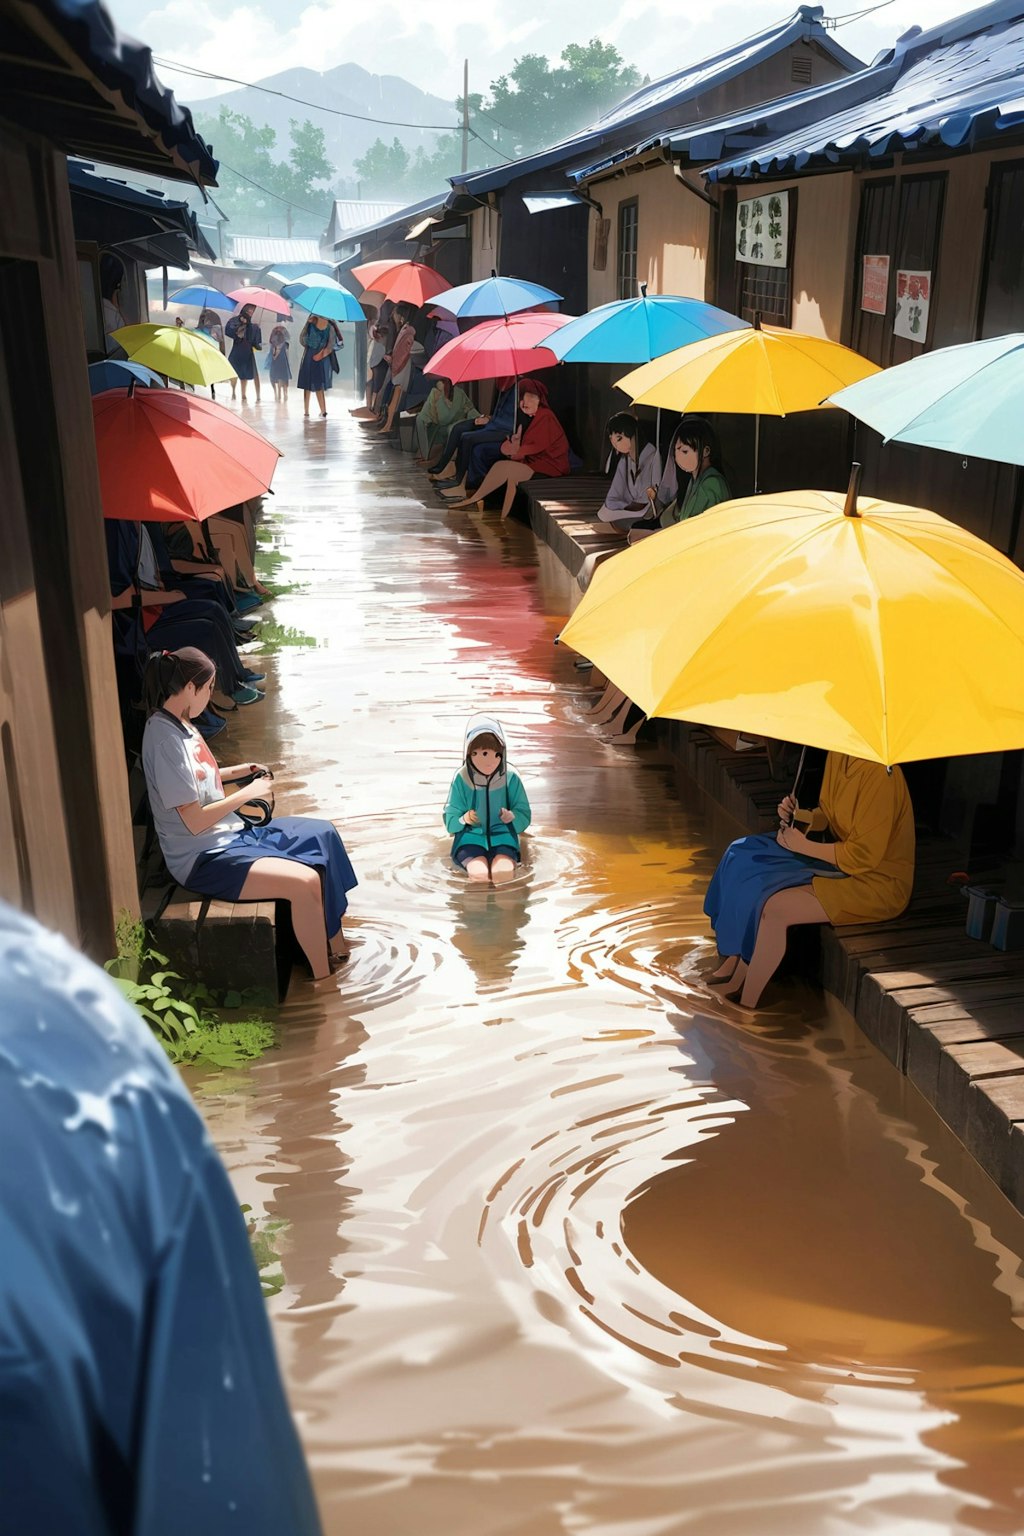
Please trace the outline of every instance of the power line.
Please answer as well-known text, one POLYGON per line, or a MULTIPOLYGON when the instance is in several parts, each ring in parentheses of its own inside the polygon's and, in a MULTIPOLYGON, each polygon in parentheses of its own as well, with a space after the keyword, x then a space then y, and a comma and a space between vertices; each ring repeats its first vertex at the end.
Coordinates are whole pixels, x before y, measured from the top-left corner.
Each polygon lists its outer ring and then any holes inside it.
POLYGON ((319 219, 323 219, 323 210, 316 211, 298 204, 266 187, 230 166, 226 161, 220 160, 219 164, 233 175, 246 182, 267 195, 297 210, 311 215, 319 219))
POLYGON ((849 25, 891 5, 895 0, 878 0, 880 2, 853 12, 840 13, 836 16, 829 16, 823 17, 823 25, 837 31, 839 27, 849 25))
POLYGON ((398 120, 382 119, 349 112, 312 102, 285 92, 261 85, 182 64, 154 54, 154 61, 165 67, 194 77, 229 83, 287 100, 314 110, 349 119, 385 126, 399 126, 407 128, 452 132, 460 132, 461 124, 444 124, 417 123, 398 120))

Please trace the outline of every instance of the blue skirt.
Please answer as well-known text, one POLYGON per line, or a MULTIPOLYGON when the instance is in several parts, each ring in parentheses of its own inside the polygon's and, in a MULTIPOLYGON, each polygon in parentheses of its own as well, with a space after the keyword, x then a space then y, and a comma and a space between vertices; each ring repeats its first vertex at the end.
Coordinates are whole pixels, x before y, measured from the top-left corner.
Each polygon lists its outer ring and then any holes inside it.
POLYGON ((202 853, 193 866, 187 881, 187 888, 200 894, 228 901, 238 900, 252 864, 263 857, 297 861, 322 872, 325 920, 328 936, 332 938, 338 930, 347 907, 347 893, 358 883, 343 843, 335 827, 329 821, 306 817, 280 817, 263 826, 247 828, 227 847, 202 853))
POLYGON ((777 843, 775 834, 767 833, 738 839, 727 848, 714 874, 705 899, 704 910, 714 927, 719 954, 724 957, 738 955, 747 963, 751 959, 762 910, 767 900, 782 889, 808 884, 816 877, 847 878, 834 865, 787 850, 777 843))
POLYGON ((304 391, 324 391, 331 387, 332 372, 328 356, 317 361, 309 348, 304 348, 297 379, 297 388, 304 391))

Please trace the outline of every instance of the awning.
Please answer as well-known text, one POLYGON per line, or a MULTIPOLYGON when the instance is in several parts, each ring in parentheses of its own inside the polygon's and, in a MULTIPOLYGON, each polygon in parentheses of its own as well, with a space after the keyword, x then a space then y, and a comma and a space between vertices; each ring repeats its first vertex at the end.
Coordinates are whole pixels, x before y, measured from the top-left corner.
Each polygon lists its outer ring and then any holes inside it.
POLYGON ((34 131, 69 152, 173 178, 215 185, 218 163, 195 130, 190 113, 157 78, 150 48, 119 32, 111 16, 99 0, 4 0, 0 77, 0 116, 34 131))
POLYGON ((166 266, 184 268, 189 266, 191 252, 212 260, 214 253, 200 230, 195 215, 187 203, 167 198, 155 191, 140 188, 96 173, 92 167, 77 161, 69 161, 67 166, 75 234, 77 239, 120 250, 149 267, 166 266))
POLYGON ((534 214, 551 211, 562 208, 585 205, 584 199, 572 192, 546 192, 542 193, 522 193, 522 200, 530 214, 534 214))

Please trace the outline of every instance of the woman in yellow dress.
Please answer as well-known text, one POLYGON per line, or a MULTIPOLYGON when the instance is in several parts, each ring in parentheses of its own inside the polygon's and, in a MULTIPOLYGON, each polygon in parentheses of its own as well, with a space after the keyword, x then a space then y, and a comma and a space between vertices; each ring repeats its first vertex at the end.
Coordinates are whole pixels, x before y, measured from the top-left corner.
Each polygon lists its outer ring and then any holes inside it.
POLYGON ((840 754, 828 753, 819 805, 813 812, 801 811, 794 796, 786 796, 779 805, 780 832, 739 839, 726 850, 709 887, 704 908, 715 930, 722 964, 710 979, 728 997, 756 1009, 764 988, 782 960, 790 926, 815 923, 845 924, 886 920, 899 915, 909 902, 913 882, 915 839, 912 807, 902 770, 840 754), (811 841, 807 832, 830 832, 831 842, 811 841))

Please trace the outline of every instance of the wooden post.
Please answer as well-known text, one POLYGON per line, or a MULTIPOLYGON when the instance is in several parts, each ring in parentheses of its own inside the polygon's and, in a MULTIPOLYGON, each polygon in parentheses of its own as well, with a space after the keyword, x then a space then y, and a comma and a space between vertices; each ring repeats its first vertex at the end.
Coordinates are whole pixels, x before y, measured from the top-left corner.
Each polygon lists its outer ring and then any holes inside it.
POLYGON ((469 135, 469 117, 468 94, 469 72, 468 58, 464 62, 464 74, 462 112, 462 159, 461 168, 463 173, 467 173, 468 167, 469 135))

